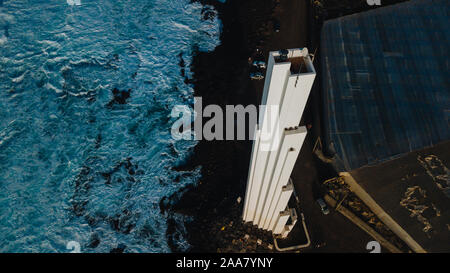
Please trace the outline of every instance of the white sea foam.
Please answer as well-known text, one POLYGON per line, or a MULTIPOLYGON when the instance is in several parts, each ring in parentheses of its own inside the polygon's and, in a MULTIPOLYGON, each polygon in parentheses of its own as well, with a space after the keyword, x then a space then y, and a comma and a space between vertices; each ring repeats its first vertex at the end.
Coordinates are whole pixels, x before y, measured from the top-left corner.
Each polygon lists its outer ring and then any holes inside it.
POLYGON ((64 92, 60 89, 56 87, 50 83, 46 83, 45 87, 50 90, 54 91, 56 93, 61 93, 64 92))
POLYGON ((0 12, 0 27, 2 27, 6 25, 13 24, 15 23, 15 19, 13 15, 6 13, 0 12))
POLYGON ((19 76, 12 79, 13 84, 14 83, 18 83, 22 82, 26 74, 26 72, 23 73, 23 74, 19 76))
POLYGON ((181 24, 175 22, 174 24, 173 22, 174 26, 175 26, 182 29, 189 30, 187 31, 194 33, 198 31, 193 30, 188 26, 181 24))
POLYGON ((4 35, 0 35, 0 46, 4 45, 8 40, 6 36, 4 35))
POLYGON ((81 5, 81 0, 67 0, 67 4, 72 6, 77 5, 81 5))

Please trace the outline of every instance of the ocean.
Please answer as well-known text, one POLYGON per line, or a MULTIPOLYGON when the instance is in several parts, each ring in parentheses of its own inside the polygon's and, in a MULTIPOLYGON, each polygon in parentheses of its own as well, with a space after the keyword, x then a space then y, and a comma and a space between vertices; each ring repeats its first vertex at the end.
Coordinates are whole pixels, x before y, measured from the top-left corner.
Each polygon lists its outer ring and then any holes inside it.
MULTIPOLYGON (((171 137, 170 129, 175 119, 169 116, 174 105, 193 105, 193 77, 190 67, 194 54, 199 51, 212 51, 220 42, 221 24, 213 7, 186 0, 4 0, 0 2, 0 252, 69 252, 68 244, 78 243, 80 252, 171 252, 166 237, 168 215, 158 206, 161 200, 198 181, 201 166, 189 171, 177 171, 173 168, 180 165, 191 157, 196 141, 176 140, 171 137)), ((190 247, 179 230, 177 248, 186 250, 190 247)), ((185 216, 173 215, 181 222, 185 216)))

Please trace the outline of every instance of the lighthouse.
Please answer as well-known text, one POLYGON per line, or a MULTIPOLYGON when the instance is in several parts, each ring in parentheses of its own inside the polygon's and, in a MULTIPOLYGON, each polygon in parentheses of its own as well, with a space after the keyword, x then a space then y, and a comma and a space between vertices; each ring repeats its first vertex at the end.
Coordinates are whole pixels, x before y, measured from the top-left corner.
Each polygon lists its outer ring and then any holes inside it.
POLYGON ((270 231, 274 234, 286 237, 297 220, 297 215, 294 209, 288 207, 288 202, 294 190, 290 177, 308 130, 303 126, 299 126, 316 74, 313 64, 307 49, 297 48, 270 52, 269 54, 263 94, 261 105, 262 109, 255 132, 248 176, 243 215, 243 221, 252 223, 262 229, 270 231))

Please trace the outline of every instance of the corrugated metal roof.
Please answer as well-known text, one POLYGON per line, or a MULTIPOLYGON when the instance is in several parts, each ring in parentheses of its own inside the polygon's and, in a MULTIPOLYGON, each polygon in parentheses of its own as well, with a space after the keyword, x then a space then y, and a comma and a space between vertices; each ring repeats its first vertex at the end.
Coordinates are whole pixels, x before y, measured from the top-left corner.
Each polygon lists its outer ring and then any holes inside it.
POLYGON ((450 71, 449 67, 450 31, 450 2, 446 0, 417 0, 377 9, 328 21, 323 26, 321 39, 323 95, 324 101, 325 145, 335 150, 347 170, 367 165, 375 164, 401 154, 427 147, 450 139, 449 121, 450 113, 450 71))

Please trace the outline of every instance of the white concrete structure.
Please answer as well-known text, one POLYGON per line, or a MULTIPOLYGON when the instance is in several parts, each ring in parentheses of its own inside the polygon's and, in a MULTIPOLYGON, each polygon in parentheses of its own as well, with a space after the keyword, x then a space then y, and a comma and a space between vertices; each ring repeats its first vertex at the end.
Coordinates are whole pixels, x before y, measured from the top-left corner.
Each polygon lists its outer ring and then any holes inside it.
POLYGON ((273 230, 273 233, 276 234, 280 234, 284 231, 286 224, 290 217, 290 210, 288 207, 287 209, 279 213, 277 216, 276 224, 273 230))
POLYGON ((264 202, 264 209, 262 213, 262 218, 264 219, 260 224, 261 227, 268 230, 272 230, 274 214, 282 210, 286 207, 291 195, 293 191, 293 186, 292 182, 288 184, 288 182, 301 148, 307 133, 305 127, 301 127, 291 131, 287 131, 282 146, 280 150, 279 157, 275 163, 276 166, 273 175, 274 179, 271 181, 269 190, 264 202), (283 199, 283 192, 292 187, 291 193, 287 199, 283 199))
POLYGON ((262 102, 263 109, 261 112, 255 136, 250 165, 243 216, 244 221, 251 222, 261 228, 271 231, 275 234, 287 234, 292 228, 285 225, 293 214, 286 208, 293 191, 293 186, 289 179, 307 133, 305 127, 298 127, 315 78, 315 70, 306 48, 270 52, 268 62, 262 102))
POLYGON ((293 228, 297 222, 298 218, 296 211, 294 208, 291 208, 290 211, 290 215, 291 223, 287 224, 285 227, 285 228, 287 231, 286 235, 284 235, 282 234, 283 237, 287 237, 287 235, 293 228))

